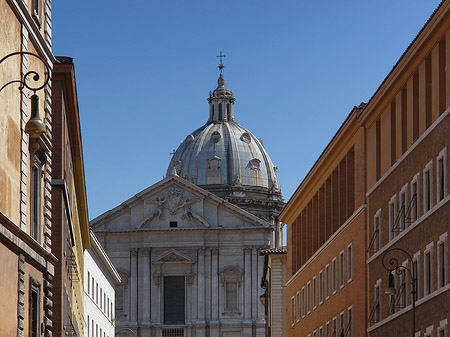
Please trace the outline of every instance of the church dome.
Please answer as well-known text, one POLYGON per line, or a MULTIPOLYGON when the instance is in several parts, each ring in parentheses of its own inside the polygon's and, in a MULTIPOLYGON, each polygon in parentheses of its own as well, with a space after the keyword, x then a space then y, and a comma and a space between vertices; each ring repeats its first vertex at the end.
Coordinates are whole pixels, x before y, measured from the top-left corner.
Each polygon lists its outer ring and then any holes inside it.
POLYGON ((259 201, 260 206, 267 202, 281 203, 281 196, 277 176, 277 168, 272 162, 261 141, 245 128, 239 125, 234 119, 234 94, 225 87, 225 81, 221 72, 218 81, 218 86, 209 96, 209 118, 207 123, 187 136, 177 149, 171 160, 167 171, 167 175, 175 173, 197 185, 254 213, 262 213, 249 205, 259 201))

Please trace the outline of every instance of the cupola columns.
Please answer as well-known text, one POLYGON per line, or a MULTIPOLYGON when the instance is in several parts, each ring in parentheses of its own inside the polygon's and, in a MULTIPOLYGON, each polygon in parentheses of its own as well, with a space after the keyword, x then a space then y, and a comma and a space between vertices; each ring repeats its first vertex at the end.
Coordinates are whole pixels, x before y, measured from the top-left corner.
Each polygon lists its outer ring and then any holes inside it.
POLYGON ((218 87, 211 93, 210 91, 208 100, 209 104, 209 117, 208 122, 219 123, 230 121, 234 121, 234 106, 235 100, 233 92, 228 90, 225 86, 225 81, 222 72, 221 72, 218 79, 218 87))

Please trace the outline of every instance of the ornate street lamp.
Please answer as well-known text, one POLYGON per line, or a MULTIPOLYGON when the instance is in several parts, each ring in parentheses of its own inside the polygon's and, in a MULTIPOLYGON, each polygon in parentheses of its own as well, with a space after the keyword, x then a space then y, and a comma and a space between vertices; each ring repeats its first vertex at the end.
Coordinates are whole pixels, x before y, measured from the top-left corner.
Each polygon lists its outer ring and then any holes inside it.
POLYGON ((36 94, 36 92, 42 89, 46 86, 49 81, 50 77, 50 70, 45 60, 40 56, 30 52, 23 51, 19 52, 15 52, 7 55, 0 60, 0 65, 7 59, 13 56, 20 55, 20 56, 29 55, 38 58, 44 64, 44 68, 45 78, 43 84, 39 86, 34 87, 29 84, 29 77, 32 77, 33 82, 38 82, 40 78, 39 74, 35 71, 31 70, 27 72, 19 79, 12 80, 5 84, 0 88, 0 92, 7 86, 14 83, 20 83, 19 90, 21 90, 25 87, 30 90, 33 91, 33 95, 31 97, 31 116, 25 126, 25 132, 29 134, 31 138, 37 138, 46 131, 45 125, 39 117, 39 98, 36 94))
MULTIPOLYGON (((409 273, 411 282, 412 310, 412 335, 410 336, 415 336, 415 310, 416 292, 417 294, 416 286, 417 280, 415 267, 414 262, 410 254, 405 250, 401 248, 395 247, 387 250, 384 254, 382 258, 382 263, 384 268, 389 271, 395 271, 396 275, 400 275, 405 271, 409 273), (397 258, 392 256, 387 260, 387 255, 395 251, 405 254, 408 259, 412 268, 410 269, 400 264, 397 258)), ((389 279, 388 286, 385 291, 385 294, 392 296, 396 294, 396 291, 394 283, 394 275, 389 273, 389 279)))

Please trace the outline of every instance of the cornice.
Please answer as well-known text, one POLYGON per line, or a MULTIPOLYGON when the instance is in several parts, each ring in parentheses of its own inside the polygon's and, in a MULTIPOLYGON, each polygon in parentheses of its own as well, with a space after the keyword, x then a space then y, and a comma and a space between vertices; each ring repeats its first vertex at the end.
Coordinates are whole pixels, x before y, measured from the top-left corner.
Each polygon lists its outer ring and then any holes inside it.
POLYGON ((39 54, 45 58, 50 69, 52 70, 53 64, 56 60, 50 48, 45 41, 45 40, 39 29, 34 22, 25 4, 20 0, 6 0, 20 21, 26 28, 29 33, 29 37, 31 37, 39 54))
POLYGON ((291 223, 302 209, 305 202, 309 201, 329 174, 330 170, 334 169, 337 161, 345 154, 347 149, 353 144, 352 140, 361 128, 356 119, 356 114, 358 110, 353 109, 327 146, 312 167, 289 200, 279 216, 279 220, 284 223, 291 223))

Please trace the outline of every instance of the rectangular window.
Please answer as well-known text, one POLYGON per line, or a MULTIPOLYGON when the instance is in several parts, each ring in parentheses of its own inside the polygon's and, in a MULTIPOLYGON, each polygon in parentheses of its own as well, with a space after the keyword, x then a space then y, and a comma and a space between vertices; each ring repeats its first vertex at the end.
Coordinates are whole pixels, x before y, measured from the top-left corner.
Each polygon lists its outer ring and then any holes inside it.
POLYGON ((104 293, 103 302, 103 312, 106 313, 106 293, 104 293))
POLYGON ((94 330, 94 326, 95 328, 94 324, 94 320, 92 318, 91 322, 92 332, 91 336, 94 337, 95 337, 94 330))
POLYGON ((311 311, 311 282, 310 280, 307 284, 307 303, 308 315, 311 311))
POLYGON ((399 207, 398 222, 397 226, 398 226, 397 230, 399 231, 403 231, 407 227, 406 222, 407 224, 407 198, 408 184, 406 184, 402 189, 399 195, 399 207))
POLYGON ((329 264, 327 264, 325 270, 325 278, 326 296, 327 300, 330 297, 331 293, 331 288, 330 275, 330 271, 329 264))
MULTIPOLYGON (((396 297, 400 294, 401 288, 398 293, 394 295, 389 295, 389 315, 393 314, 395 313, 396 305, 396 297)), ((397 275, 395 272, 391 272, 392 275, 394 280, 394 285, 398 284, 397 283, 397 275)), ((396 288, 398 288, 397 285, 396 288)))
POLYGON ((337 258, 334 258, 332 261, 332 288, 333 294, 337 292, 337 278, 338 280, 337 273, 337 258))
POLYGON ((419 217, 419 180, 420 174, 417 174, 413 179, 411 183, 411 198, 410 205, 411 203, 410 210, 411 208, 410 215, 410 222, 411 224, 415 222, 419 217))
POLYGON ((296 318, 297 322, 299 322, 301 318, 301 307, 300 296, 300 292, 299 290, 296 294, 296 318))
POLYGON ((40 225, 41 221, 41 170, 38 166, 34 165, 31 170, 31 221, 30 234, 36 241, 40 243, 41 241, 40 225))
POLYGON ((419 280, 420 270, 420 263, 421 259, 420 256, 421 252, 419 251, 415 253, 413 257, 413 271, 412 271, 415 276, 416 282, 415 284, 416 288, 416 302, 420 297, 420 284, 418 280, 419 280))
POLYGON ((337 317, 335 317, 334 319, 333 317, 332 326, 332 336, 337 336, 338 327, 337 326, 337 317))
POLYGON ((374 292, 374 296, 375 314, 374 312, 375 318, 375 322, 379 322, 381 319, 381 280, 378 280, 375 286, 374 292))
POLYGON ((440 152, 437 158, 437 202, 439 202, 443 200, 446 196, 446 178, 447 174, 446 163, 447 159, 446 152, 446 147, 444 150, 440 152))
POLYGON ((423 175, 423 195, 424 209, 424 213, 428 212, 432 207, 432 166, 433 162, 431 161, 430 161, 424 170, 423 175))
POLYGON ((30 279, 31 284, 30 299, 29 304, 30 302, 30 337, 40 337, 40 317, 39 308, 40 290, 39 283, 33 280, 35 279, 30 279))
POLYGON ((433 291, 433 243, 430 243, 432 244, 428 245, 424 253, 424 294, 425 296, 432 293, 433 291))
POLYGON ((98 324, 96 324, 96 337, 98 337, 98 324))
POLYGON ((90 293, 90 273, 88 270, 87 283, 87 292, 89 296, 90 293))
POLYGON ((396 205, 397 197, 395 194, 391 199, 389 203, 389 240, 392 240, 395 236, 396 219, 397 215, 396 205))
POLYGON ((102 303, 103 293, 102 288, 100 288, 100 309, 102 309, 102 303))
POLYGON ((306 315, 306 300, 305 287, 303 287, 302 290, 302 317, 305 317, 306 315))
MULTIPOLYGON (((405 308, 408 305, 407 300, 408 295, 409 295, 407 287, 407 282, 408 282, 407 278, 407 274, 406 270, 403 270, 400 275, 400 304, 401 308, 405 308)), ((409 269, 407 262, 406 260, 406 262, 401 265, 409 269)))
POLYGON ((233 309, 237 309, 238 307, 238 302, 237 298, 238 292, 238 287, 237 282, 226 282, 226 308, 233 309))
MULTIPOLYGON (((164 281, 163 300, 164 305, 163 310, 164 324, 185 324, 185 276, 170 276, 168 277, 164 277, 164 281)), ((226 301, 227 305, 232 304, 228 299, 226 301)))
POLYGON ((291 301, 291 325, 294 326, 295 324, 295 314, 296 316, 295 307, 295 298, 296 297, 292 296, 291 301))
POLYGON ((313 337, 317 337, 317 331, 316 329, 313 333, 313 337))
POLYGON ((339 267, 340 271, 339 275, 340 281, 340 286, 342 289, 345 285, 345 250, 342 250, 339 256, 339 267))
POLYGON ((438 271, 437 275, 438 279, 438 286, 439 288, 444 287, 447 283, 447 268, 448 264, 447 259, 447 251, 448 242, 447 238, 448 236, 447 232, 440 236, 437 246, 438 261, 437 265, 438 271))
POLYGON ((353 243, 350 243, 347 247, 347 276, 348 282, 351 282, 353 279, 353 243))
POLYGON ((319 329, 319 337, 324 337, 323 334, 323 327, 322 325, 319 329))
POLYGON ((326 324, 326 332, 325 330, 326 334, 326 337, 330 337, 331 335, 330 326, 330 322, 329 320, 326 324))
POLYGON ((98 294, 99 296, 98 291, 98 284, 96 281, 96 303, 98 306, 98 294))
POLYGON ((340 323, 339 321, 340 327, 340 336, 345 336, 345 326, 346 328, 345 319, 345 312, 341 312, 340 315, 340 323))
POLYGON ((352 306, 348 308, 347 323, 347 337, 353 337, 353 306, 352 306))
POLYGON ((317 278, 318 277, 314 276, 313 281, 312 287, 313 287, 312 293, 313 301, 313 308, 314 310, 317 306, 317 278))
POLYGON ((94 277, 92 277, 92 283, 91 281, 92 287, 92 289, 91 294, 93 300, 95 296, 94 281, 94 277))
POLYGON ((89 314, 87 317, 87 337, 90 337, 90 331, 89 326, 90 328, 90 323, 89 314))
POLYGON ((324 282, 323 275, 323 271, 322 269, 319 273, 319 304, 322 304, 324 299, 324 282))
POLYGON ((374 235, 372 241, 373 239, 373 249, 375 252, 379 250, 381 247, 381 209, 379 209, 376 213, 374 217, 374 235))

